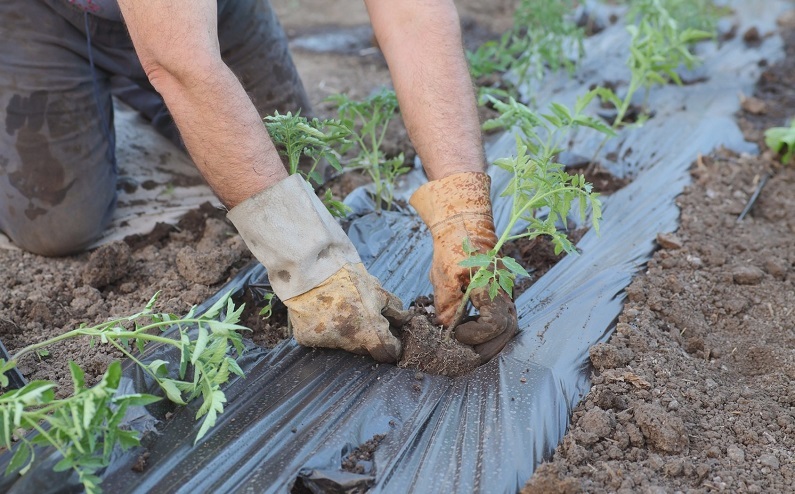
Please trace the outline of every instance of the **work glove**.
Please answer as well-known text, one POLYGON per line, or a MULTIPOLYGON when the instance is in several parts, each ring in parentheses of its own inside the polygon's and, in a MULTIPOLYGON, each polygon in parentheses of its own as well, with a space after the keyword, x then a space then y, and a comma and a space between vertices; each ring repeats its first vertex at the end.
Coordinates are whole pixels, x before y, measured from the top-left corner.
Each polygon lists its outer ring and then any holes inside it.
MULTIPOLYGON (((434 304, 437 314, 436 323, 450 327, 460 322, 454 320, 456 311, 470 282, 470 269, 458 264, 469 256, 462 246, 467 237, 471 246, 477 253, 485 253, 494 247, 497 241, 493 220, 490 197, 490 177, 484 173, 462 172, 424 184, 410 197, 410 202, 428 227, 433 237, 433 258, 430 276, 434 291, 434 304)), ((518 331, 516 310, 510 296, 501 289, 494 299, 490 299, 487 287, 472 290, 470 298, 472 303, 479 312, 479 316, 455 326, 455 338, 462 343, 472 345, 484 363, 496 355, 518 331)))
POLYGON ((368 355, 380 362, 396 362, 402 351, 400 340, 390 331, 390 324, 397 327, 406 322, 408 313, 402 310, 402 303, 397 297, 383 289, 376 278, 367 273, 354 247, 337 222, 329 213, 306 181, 299 175, 293 175, 235 206, 228 215, 253 255, 267 268, 271 285, 275 293, 286 305, 296 341, 304 346, 340 349, 362 355, 368 355))

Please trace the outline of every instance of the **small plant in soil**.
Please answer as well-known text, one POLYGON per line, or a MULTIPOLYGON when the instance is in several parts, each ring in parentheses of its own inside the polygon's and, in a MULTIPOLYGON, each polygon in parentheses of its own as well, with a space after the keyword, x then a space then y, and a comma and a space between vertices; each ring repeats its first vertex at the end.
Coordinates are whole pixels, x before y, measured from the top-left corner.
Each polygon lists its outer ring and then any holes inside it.
POLYGON ((549 113, 539 114, 511 98, 507 103, 493 100, 496 109, 500 112, 500 116, 483 124, 485 128, 502 127, 516 131, 517 156, 496 160, 495 165, 510 173, 512 177, 500 195, 511 198, 512 205, 508 223, 493 249, 485 253, 475 252, 467 238, 463 239, 463 248, 470 256, 459 264, 471 269, 471 280, 455 318, 456 323, 463 318, 473 289, 488 287, 489 296, 493 299, 501 289, 511 296, 516 276, 530 276, 514 258, 498 255, 504 243, 524 238, 530 239, 545 235, 551 237, 555 253, 576 253, 575 247, 558 225, 565 225, 574 204, 577 204, 580 216, 585 221, 590 203, 592 225, 598 233, 601 205, 597 194, 581 174, 571 175, 555 159, 570 136, 571 131, 579 127, 586 127, 613 136, 614 130, 598 119, 582 113, 597 94, 592 91, 577 100, 573 110, 556 103, 551 104, 549 113), (526 224, 525 228, 515 234, 516 226, 526 224))
MULTIPOLYGON (((290 175, 301 173, 309 181, 317 185, 323 184, 324 179, 316 169, 319 163, 324 160, 337 171, 342 170, 337 149, 344 153, 351 144, 348 140, 350 129, 338 121, 331 119, 321 120, 317 118, 308 119, 300 116, 300 112, 280 114, 277 110, 276 114, 264 117, 265 125, 274 143, 279 149, 280 153, 288 159, 288 171, 290 175), (301 169, 302 159, 310 164, 301 169)), ((329 188, 321 199, 331 214, 336 217, 345 217, 350 210, 341 202, 334 199, 329 188)))
POLYGON ((355 143, 356 154, 346 162, 346 170, 365 170, 374 182, 376 198, 376 212, 383 208, 387 210, 392 208, 395 181, 398 176, 407 172, 409 168, 403 165, 405 161, 403 153, 391 158, 386 157, 381 148, 390 123, 398 114, 398 101, 394 91, 384 89, 362 101, 356 101, 343 94, 332 95, 327 100, 336 106, 340 121, 351 133, 350 137, 355 143))
POLYGON ((273 314, 273 310, 274 300, 275 294, 271 292, 263 294, 263 300, 264 304, 262 308, 260 309, 259 314, 261 316, 265 319, 269 319, 273 314))
POLYGON ((510 82, 501 79, 499 83, 508 88, 500 89, 498 85, 480 86, 481 102, 486 102, 485 95, 497 96, 501 98, 512 96, 516 97, 518 88, 532 80, 540 80, 547 69, 555 71, 564 68, 570 72, 574 70, 576 63, 583 55, 583 31, 569 15, 577 4, 576 0, 521 0, 516 7, 513 27, 498 40, 486 42, 475 51, 468 53, 471 74, 476 81, 488 80, 495 74, 509 72, 513 75, 510 82))
POLYGON ((781 155, 781 163, 786 165, 790 163, 795 152, 795 118, 790 123, 790 127, 773 127, 765 131, 765 142, 768 147, 776 153, 781 155))
POLYGON ((642 123, 648 116, 646 112, 650 89, 654 86, 674 82, 681 85, 682 81, 677 71, 683 66, 693 68, 699 61, 691 51, 692 45, 699 41, 715 38, 717 20, 720 10, 713 5, 711 1, 663 0, 632 0, 630 4, 627 29, 631 35, 630 52, 627 63, 631 71, 630 81, 622 99, 611 89, 606 87, 598 88, 597 92, 604 103, 614 106, 617 111, 611 125, 617 129, 624 123, 636 92, 644 88, 643 112, 636 123, 642 123))
MULTIPOLYGON (((92 327, 82 326, 58 336, 20 349, 7 361, 0 358, 0 384, 5 389, 10 384, 5 372, 15 367, 22 357, 64 340, 85 336, 89 337, 91 346, 98 343, 113 346, 152 377, 169 400, 182 406, 201 396, 202 402, 195 419, 203 419, 195 441, 205 435, 223 411, 226 398, 221 388, 233 374, 243 377, 243 372, 232 355, 233 351, 240 355, 243 351, 242 336, 238 333, 245 328, 236 324, 244 307, 236 308, 227 294, 201 315, 196 315, 194 307, 185 317, 153 312, 157 294, 150 300, 143 311, 128 317, 112 320, 92 327), (146 364, 139 359, 147 344, 170 345, 180 352, 176 375, 171 375, 168 369, 170 363, 159 359, 146 364), (178 338, 173 339, 153 332, 174 328, 178 330, 178 338), (195 327, 197 334, 195 339, 189 339, 188 329, 195 327)), ((117 391, 121 377, 121 364, 117 361, 110 365, 98 384, 92 387, 86 387, 84 372, 77 364, 69 362, 74 389, 71 395, 62 399, 55 399, 55 382, 34 380, 19 389, 6 391, 0 397, 0 443, 10 450, 19 442, 6 471, 6 475, 18 470, 24 475, 35 459, 35 446, 53 446, 63 457, 53 468, 57 471, 74 469, 88 494, 101 492, 98 472, 109 464, 111 453, 118 446, 125 450, 140 444, 139 433, 121 425, 128 406, 148 405, 162 398, 145 394, 118 395, 117 391)))

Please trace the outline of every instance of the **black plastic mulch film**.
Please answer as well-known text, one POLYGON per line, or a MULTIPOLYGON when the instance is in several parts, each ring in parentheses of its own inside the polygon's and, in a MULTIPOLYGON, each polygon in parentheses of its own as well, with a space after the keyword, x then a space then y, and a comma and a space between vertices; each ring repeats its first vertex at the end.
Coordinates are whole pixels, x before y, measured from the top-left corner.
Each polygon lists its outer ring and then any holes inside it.
MULTIPOLYGON (((739 35, 729 41, 699 45, 704 64, 685 78, 704 82, 652 89, 650 103, 656 114, 643 127, 627 129, 605 146, 600 156, 618 156, 617 162, 601 161, 614 174, 633 178, 628 186, 605 198, 601 237, 590 230, 579 243, 580 256, 567 256, 517 300, 521 332, 497 359, 458 379, 426 375, 420 380, 413 372, 338 351, 305 349, 288 340, 269 351, 252 346, 241 362, 247 378, 234 380, 224 389, 229 401, 216 426, 194 447, 199 424, 193 419, 199 403, 177 409, 158 433, 148 435, 143 448, 117 455, 103 476, 102 490, 110 493, 289 492, 297 482, 315 492, 517 492, 565 434, 571 410, 589 389, 589 347, 608 338, 623 304, 625 287, 652 255, 657 233, 675 231, 679 212, 673 201, 689 182, 688 170, 695 157, 723 146, 742 152, 756 153, 756 147, 744 141, 732 115, 739 109, 738 93, 751 94, 763 58, 772 64, 784 55, 779 36, 767 37, 760 47, 746 47, 739 35), (350 451, 379 434, 385 434, 362 475, 341 470, 341 461, 350 451), (131 469, 144 450, 150 453, 143 473, 131 469)), ((432 251, 428 232, 411 213, 364 214, 365 194, 357 190, 346 201, 359 211, 348 231, 370 271, 407 304, 418 296, 432 293, 427 277, 432 251)), ((628 78, 625 60, 629 38, 620 22, 586 40, 586 55, 575 78, 563 76, 549 80, 533 92, 537 102, 557 101, 569 105, 591 85, 628 78)), ((10 493, 80 492, 75 476, 50 470, 58 457, 42 453, 30 473, 3 479, 0 489, 10 493)), ((731 1, 735 14, 721 22, 738 24, 739 34, 754 25, 763 33, 774 30, 776 16, 791 6, 785 1, 731 1)), ((149 430, 171 407, 160 404, 129 418, 132 426, 149 430)), ((516 152, 512 135, 504 134, 487 146, 490 160, 516 152)), ((591 157, 601 138, 585 131, 574 138, 576 154, 591 157)), ((126 365, 124 384, 138 391, 152 390, 151 384, 134 366, 126 365)), ((262 267, 256 266, 237 277, 229 287, 239 291, 265 277, 262 267)), ((494 196, 496 225, 505 224, 509 204, 494 196)), ((493 169, 494 191, 501 191, 508 177, 493 169)), ((416 171, 404 187, 403 198, 415 188, 421 173, 416 171)), ((170 360, 158 347, 147 358, 170 360)), ((598 8, 600 17, 610 13, 598 8)))

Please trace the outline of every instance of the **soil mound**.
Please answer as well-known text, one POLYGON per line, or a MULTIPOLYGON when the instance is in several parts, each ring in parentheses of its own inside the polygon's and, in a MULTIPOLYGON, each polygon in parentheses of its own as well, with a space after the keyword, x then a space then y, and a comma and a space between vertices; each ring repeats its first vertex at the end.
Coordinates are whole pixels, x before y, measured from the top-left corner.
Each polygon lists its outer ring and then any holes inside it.
POLYGON ((427 373, 455 377, 463 375, 477 368, 480 364, 480 358, 471 347, 460 343, 453 338, 446 338, 443 334, 442 328, 431 323, 425 314, 415 314, 408 324, 403 328, 402 341, 404 349, 402 358, 398 363, 398 367, 415 369, 427 373))

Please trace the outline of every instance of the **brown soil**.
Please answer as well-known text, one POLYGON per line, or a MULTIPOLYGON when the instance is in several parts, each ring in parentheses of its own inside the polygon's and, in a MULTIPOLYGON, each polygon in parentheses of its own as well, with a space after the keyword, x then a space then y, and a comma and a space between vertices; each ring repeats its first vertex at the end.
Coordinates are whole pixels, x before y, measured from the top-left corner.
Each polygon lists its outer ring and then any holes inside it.
MULTIPOLYGON (((513 257, 530 273, 531 278, 518 278, 515 283, 514 292, 514 299, 520 295, 556 264, 565 257, 566 253, 555 254, 553 244, 549 237, 543 236, 532 239, 525 238, 506 243, 502 250, 502 255, 513 257)), ((567 237, 575 245, 587 231, 586 227, 569 232, 567 237)))
POLYGON ((402 331, 401 338, 403 345, 403 355, 398 363, 398 367, 413 369, 426 373, 451 377, 457 377, 472 371, 480 365, 480 358, 471 347, 462 344, 453 338, 444 338, 442 327, 431 323, 425 314, 416 313, 402 331))
MULTIPOLYGON (((792 323, 795 310, 795 169, 772 162, 769 151, 760 156, 737 156, 725 151, 697 160, 692 171, 694 182, 678 200, 681 211, 680 230, 657 237, 661 246, 644 273, 627 288, 627 302, 612 339, 591 349, 593 389, 573 412, 570 429, 550 461, 539 468, 522 493, 681 492, 792 492, 795 482, 795 336, 792 323), (751 212, 742 222, 736 221, 761 177, 766 172, 774 173, 751 212)), ((749 139, 762 144, 763 129, 785 124, 795 113, 795 35, 788 25, 786 60, 764 73, 751 100, 746 100, 738 117, 749 139)))
POLYGON ((380 444, 386 436, 385 434, 377 434, 370 439, 356 448, 343 458, 342 465, 342 470, 359 474, 374 474, 371 461, 372 462, 375 452, 380 444))

